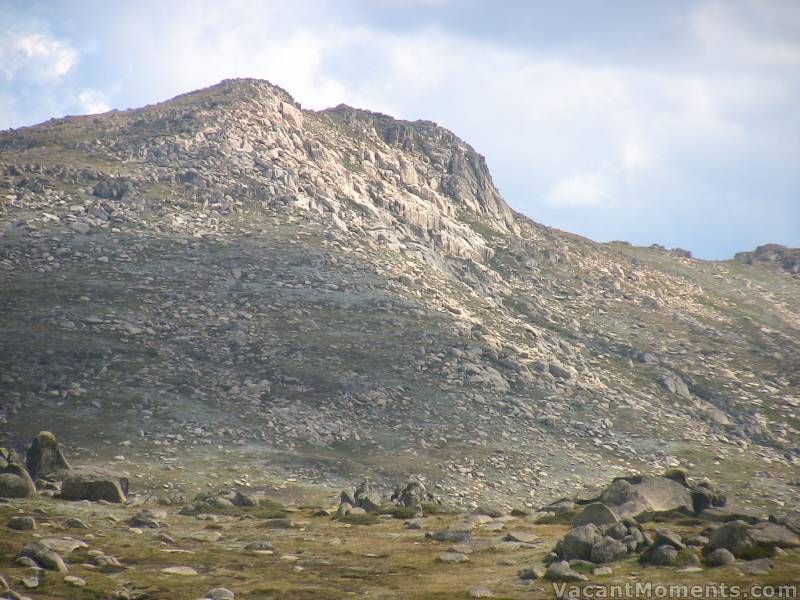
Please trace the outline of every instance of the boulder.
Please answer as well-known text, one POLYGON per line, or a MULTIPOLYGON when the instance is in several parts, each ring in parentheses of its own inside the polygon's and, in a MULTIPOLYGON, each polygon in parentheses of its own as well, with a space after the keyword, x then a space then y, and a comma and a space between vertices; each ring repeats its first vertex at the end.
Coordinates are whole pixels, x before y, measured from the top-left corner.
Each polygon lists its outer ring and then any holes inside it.
POLYGON ((619 516, 626 517, 633 517, 638 515, 647 511, 650 507, 647 501, 636 489, 635 485, 624 479, 618 479, 605 489, 600 498, 601 502, 612 510, 619 516))
POLYGON ((369 480, 364 480, 357 488, 354 496, 355 502, 355 506, 361 508, 370 513, 376 513, 380 512, 382 503, 380 495, 372 486, 369 480))
POLYGON ((397 487, 391 497, 391 500, 402 506, 413 508, 420 507, 426 495, 426 491, 421 482, 415 480, 411 480, 406 483, 404 487, 397 487))
POLYGON ((545 576, 546 570, 543 566, 536 565, 535 566, 522 569, 518 571, 517 576, 521 579, 526 581, 531 580, 539 579, 545 576))
POLYGON ((83 500, 96 501, 103 500, 114 503, 123 503, 127 501, 128 479, 100 471, 92 471, 71 472, 62 483, 61 497, 70 500, 83 500))
POLYGON ((751 534, 756 543, 765 547, 770 546, 776 548, 790 548, 800 546, 800 539, 797 534, 787 527, 776 523, 764 521, 752 525, 751 534))
POLYGON ((624 543, 609 536, 605 536, 591 547, 590 558, 591 562, 599 564, 610 563, 625 557, 628 553, 629 549, 624 543))
POLYGON ((468 541, 471 537, 471 530, 459 530, 447 529, 434 532, 427 532, 424 537, 440 542, 462 543, 468 541))
POLYGON ((735 563, 735 557, 730 551, 724 548, 719 548, 709 553, 706 557, 705 560, 706 565, 713 567, 717 567, 729 565, 735 563))
POLYGON ((245 493, 241 491, 237 491, 235 495, 232 500, 232 502, 235 506, 242 507, 256 507, 260 504, 258 498, 254 495, 245 493))
POLYGON ((704 480, 697 485, 690 487, 690 492, 692 500, 693 510, 695 514, 699 514, 705 510, 717 507, 724 507, 727 503, 727 499, 709 480, 704 480))
POLYGON ((706 521, 722 523, 739 520, 751 524, 759 522, 758 518, 752 515, 722 508, 710 508, 702 511, 698 516, 701 519, 706 521))
POLYGON ((31 497, 36 495, 36 489, 32 480, 24 467, 20 464, 11 462, 7 462, 5 466, 0 469, 0 497, 9 498, 18 498, 31 497))
POLYGON ((42 543, 38 542, 30 542, 17 554, 17 558, 25 557, 32 560, 43 569, 51 570, 66 574, 67 570, 66 564, 59 554, 52 550, 42 543))
POLYGON ((690 488, 688 478, 688 473, 686 469, 681 467, 674 467, 665 472, 663 476, 665 478, 670 479, 678 483, 684 487, 690 488))
POLYGON ((601 502, 609 508, 619 517, 633 517, 640 521, 648 520, 658 513, 678 512, 688 514, 692 512, 693 505, 689 490, 676 481, 665 477, 653 476, 645 476, 631 480, 619 479, 613 482, 601 495, 601 502))
POLYGON ((583 510, 572 520, 571 526, 574 528, 583 525, 591 524, 599 526, 604 526, 616 524, 620 520, 616 513, 603 503, 599 502, 595 502, 585 506, 583 510))
POLYGON ((595 525, 589 524, 574 528, 563 537, 556 545, 556 552, 562 560, 570 560, 577 559, 590 560, 592 549, 595 543, 602 540, 599 530, 595 525))
POLYGON ((458 564, 468 562, 469 558, 464 554, 456 552, 447 552, 439 555, 438 560, 440 562, 448 564, 458 564))
POLYGON ((653 545, 656 546, 669 545, 677 550, 681 550, 685 548, 685 544, 683 543, 680 535, 676 533, 666 530, 658 530, 654 538, 653 545))
POLYGON ((709 543, 705 551, 708 555, 715 550, 723 548, 728 550, 737 558, 753 559, 774 556, 776 548, 785 548, 799 545, 797 536, 783 526, 764 522, 754 526, 739 520, 725 523, 714 529, 709 536, 709 543))
POLYGON ((650 556, 650 561, 653 565, 660 566, 671 566, 675 565, 679 551, 670 545, 661 545, 654 549, 650 556))
POLYGON ((55 472, 60 471, 67 471, 71 468, 62 451, 54 435, 47 431, 43 431, 35 436, 27 452, 26 459, 27 470, 33 480, 38 479, 55 472))
POLYGON ((93 195, 100 198, 118 200, 122 198, 130 189, 130 185, 129 181, 123 178, 117 178, 103 177, 93 188, 93 195))
POLYGON ((8 521, 6 526, 11 529, 22 531, 31 530, 36 530, 36 522, 33 517, 21 516, 13 517, 8 521))
POLYGON ((773 569, 773 563, 767 558, 762 558, 744 562, 737 565, 741 572, 746 575, 756 576, 759 575, 766 575, 773 569))

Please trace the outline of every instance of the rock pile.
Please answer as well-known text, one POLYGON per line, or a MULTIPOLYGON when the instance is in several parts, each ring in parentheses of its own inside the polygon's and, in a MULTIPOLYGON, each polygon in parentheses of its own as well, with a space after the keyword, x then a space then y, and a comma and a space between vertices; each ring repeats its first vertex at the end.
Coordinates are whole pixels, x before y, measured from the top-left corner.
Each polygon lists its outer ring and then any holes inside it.
POLYGON ((753 560, 774 556, 781 549, 800 546, 799 527, 791 522, 774 518, 766 520, 741 515, 721 509, 726 503, 725 497, 707 478, 693 485, 684 471, 673 470, 662 476, 635 476, 615 479, 607 488, 572 497, 575 502, 563 500, 543 508, 564 518, 572 514, 571 530, 559 540, 549 558, 550 566, 545 576, 558 581, 579 581, 585 579, 579 572, 572 571, 571 565, 587 563, 602 565, 638 555, 639 562, 653 566, 666 567, 670 566, 699 567, 704 563, 710 567, 732 564, 738 559, 753 560), (644 530, 643 525, 653 520, 666 521, 689 517, 709 523, 701 534, 687 539, 667 528, 660 528, 653 532, 644 530))
POLYGON ((66 458, 61 447, 52 433, 42 430, 33 440, 27 452, 24 466, 16 453, 0 448, 0 498, 16 498, 34 496, 39 492, 46 495, 53 495, 59 491, 61 499, 72 500, 105 501, 115 503, 123 503, 127 501, 128 487, 128 479, 117 475, 107 470, 93 467, 72 468, 66 458))
POLYGON ((403 484, 396 486, 388 501, 384 501, 376 487, 369 479, 365 479, 353 490, 343 490, 340 495, 340 503, 336 512, 337 517, 361 513, 380 513, 384 507, 409 509, 416 510, 417 516, 422 516, 425 505, 441 505, 441 499, 427 490, 423 482, 418 479, 410 479, 403 484))

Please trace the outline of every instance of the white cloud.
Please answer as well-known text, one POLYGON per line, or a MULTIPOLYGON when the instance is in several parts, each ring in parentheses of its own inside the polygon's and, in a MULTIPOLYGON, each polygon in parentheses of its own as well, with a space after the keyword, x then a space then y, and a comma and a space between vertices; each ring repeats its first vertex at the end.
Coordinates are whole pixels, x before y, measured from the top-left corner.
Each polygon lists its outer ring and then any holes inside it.
POLYGON ((799 14, 797 4, 790 2, 783 3, 771 2, 766 12, 763 2, 736 3, 713 0, 696 5, 690 16, 690 24, 693 35, 708 52, 728 62, 734 62, 770 67, 800 68, 800 42, 796 25, 799 14), (795 30, 781 36, 781 28, 794 22, 795 30))
POLYGON ((111 108, 109 104, 107 95, 96 90, 90 89, 86 89, 79 93, 78 97, 78 101, 85 114, 94 114, 103 113, 109 111, 111 108))
POLYGON ((549 203, 558 207, 598 207, 606 205, 611 201, 610 190, 610 185, 605 175, 598 173, 582 173, 567 177, 556 182, 547 193, 546 197, 549 203))
POLYGON ((43 83, 55 81, 67 74, 76 64, 78 59, 77 52, 66 42, 43 33, 33 32, 18 32, 8 31, 0 34, 0 72, 7 81, 20 78, 43 83))
POLYGON ((621 154, 621 160, 622 168, 628 172, 634 172, 641 171, 651 166, 654 161, 654 157, 651 150, 641 139, 626 139, 622 145, 621 154))

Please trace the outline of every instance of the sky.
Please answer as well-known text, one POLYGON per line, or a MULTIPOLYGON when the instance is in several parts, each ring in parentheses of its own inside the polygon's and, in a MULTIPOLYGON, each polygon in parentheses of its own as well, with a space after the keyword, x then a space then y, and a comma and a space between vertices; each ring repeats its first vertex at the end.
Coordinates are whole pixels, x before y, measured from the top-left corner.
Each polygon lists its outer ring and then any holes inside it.
POLYGON ((601 241, 618 240, 685 248, 701 258, 721 259, 770 241, 800 247, 800 2, 793 0, 630 0, 584 1, 380 0, 75 1, 0 0, 0 129, 34 124, 52 117, 138 107, 233 77, 260 77, 283 87, 306 108, 319 109, 343 103, 408 119, 428 119, 447 127, 485 156, 497 186, 510 206, 539 222, 601 241))

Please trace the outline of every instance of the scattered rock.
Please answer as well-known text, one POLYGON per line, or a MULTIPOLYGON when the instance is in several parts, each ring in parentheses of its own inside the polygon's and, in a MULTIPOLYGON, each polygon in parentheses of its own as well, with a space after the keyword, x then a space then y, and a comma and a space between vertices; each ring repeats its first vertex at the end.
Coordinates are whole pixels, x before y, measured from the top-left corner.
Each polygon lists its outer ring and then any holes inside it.
POLYGON ((68 575, 64 577, 64 581, 69 585, 75 587, 86 587, 86 581, 80 577, 68 575))
POLYGON ((447 552, 439 555, 438 560, 440 562, 448 564, 458 564, 468 562, 469 558, 464 554, 456 552, 447 552))
POLYGON ((34 561, 36 564, 44 569, 56 571, 60 573, 67 573, 67 567, 64 561, 60 555, 40 542, 30 542, 17 555, 18 558, 28 558, 34 561))
POLYGON ((161 572, 165 574, 172 575, 187 576, 191 576, 198 575, 198 572, 194 568, 187 566, 174 566, 170 567, 162 568, 161 572))
POLYGON ((35 519, 31 517, 22 516, 20 517, 14 517, 7 522, 7 527, 11 529, 23 531, 36 529, 36 523, 35 519))
POLYGON ((520 570, 517 574, 520 579, 525 580, 532 580, 539 579, 545 576, 546 571, 545 567, 538 565, 533 566, 525 568, 520 570))
POLYGON ((527 531, 513 530, 508 532, 504 539, 511 542, 528 543, 534 543, 537 539, 537 535, 527 531))

